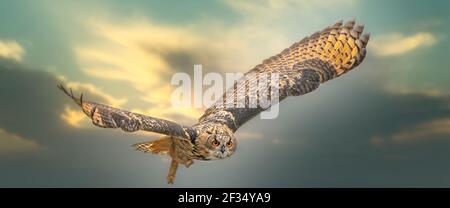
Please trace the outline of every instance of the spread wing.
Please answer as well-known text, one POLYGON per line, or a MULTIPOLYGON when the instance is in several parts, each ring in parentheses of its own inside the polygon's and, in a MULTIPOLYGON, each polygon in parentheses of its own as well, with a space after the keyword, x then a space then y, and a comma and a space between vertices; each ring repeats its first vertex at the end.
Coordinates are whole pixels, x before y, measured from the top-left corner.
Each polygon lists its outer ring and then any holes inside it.
POLYGON ((269 108, 270 105, 263 106, 259 100, 264 94, 274 103, 292 95, 296 96, 308 93, 318 88, 320 84, 337 77, 354 68, 362 62, 366 54, 366 45, 369 39, 369 34, 365 34, 361 36, 364 26, 360 25, 355 26, 355 21, 350 21, 344 24, 339 22, 296 43, 284 50, 279 54, 268 59, 264 60, 262 64, 258 65, 246 73, 244 77, 234 83, 234 87, 229 89, 215 104, 206 110, 203 116, 199 119, 199 123, 212 122, 217 122, 225 124, 235 131, 246 122, 261 112, 269 108), (279 91, 277 98, 272 95, 275 89, 279 91))
POLYGON ((57 86, 67 95, 73 99, 82 109, 85 114, 91 119, 93 124, 99 127, 106 128, 119 128, 126 132, 132 132, 140 130, 148 131, 188 139, 189 137, 186 131, 188 129, 176 123, 167 120, 155 118, 148 116, 127 111, 92 102, 87 102, 83 100, 83 95, 81 94, 80 98, 76 98, 73 94, 72 90, 68 91, 61 84, 57 86))

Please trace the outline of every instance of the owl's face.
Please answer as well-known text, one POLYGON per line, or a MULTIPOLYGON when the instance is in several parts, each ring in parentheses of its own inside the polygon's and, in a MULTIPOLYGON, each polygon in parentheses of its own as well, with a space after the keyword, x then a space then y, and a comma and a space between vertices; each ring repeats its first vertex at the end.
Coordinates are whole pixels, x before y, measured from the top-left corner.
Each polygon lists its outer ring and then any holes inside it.
POLYGON ((214 128, 206 129, 201 136, 202 136, 205 142, 204 146, 209 153, 208 159, 222 159, 231 156, 235 151, 237 146, 236 139, 233 133, 227 128, 218 126, 214 128))

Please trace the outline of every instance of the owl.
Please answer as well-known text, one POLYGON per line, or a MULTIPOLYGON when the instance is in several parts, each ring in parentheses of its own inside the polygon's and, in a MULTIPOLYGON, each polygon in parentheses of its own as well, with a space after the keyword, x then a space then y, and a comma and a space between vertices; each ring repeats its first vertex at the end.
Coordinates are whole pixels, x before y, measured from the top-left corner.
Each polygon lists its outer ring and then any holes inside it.
POLYGON ((364 25, 355 25, 355 21, 349 21, 344 24, 340 21, 326 28, 307 37, 287 48, 280 53, 267 59, 244 74, 242 78, 234 83, 234 86, 227 90, 225 94, 206 110, 197 123, 191 126, 185 126, 172 121, 166 120, 111 107, 97 103, 83 100, 83 94, 76 98, 71 89, 67 90, 62 84, 57 86, 75 101, 96 126, 104 128, 119 128, 126 132, 132 132, 140 130, 158 133, 164 135, 157 140, 139 143, 133 145, 136 149, 147 153, 166 154, 172 158, 167 178, 168 183, 172 184, 175 179, 176 172, 179 165, 191 166, 195 160, 211 160, 222 159, 232 156, 236 151, 238 142, 235 133, 242 125, 272 105, 290 96, 299 96, 313 91, 325 82, 338 77, 359 65, 365 58, 369 34, 362 34, 364 25), (277 99, 267 105, 263 106, 251 100, 263 93, 275 92, 274 88, 278 94, 277 99), (268 74, 278 74, 278 79, 270 80, 264 84, 251 84, 259 81, 262 76, 268 74))

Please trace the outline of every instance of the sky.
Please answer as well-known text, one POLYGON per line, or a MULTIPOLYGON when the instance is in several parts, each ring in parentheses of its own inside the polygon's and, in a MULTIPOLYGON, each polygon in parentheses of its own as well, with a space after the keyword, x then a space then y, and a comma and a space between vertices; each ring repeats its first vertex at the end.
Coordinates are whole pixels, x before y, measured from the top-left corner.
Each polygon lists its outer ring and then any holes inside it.
POLYGON ((23 1, 3 0, 0 4, 0 187, 450 187, 450 64, 449 53, 450 4, 446 1, 378 1, 358 0, 304 1, 284 0, 149 1, 137 0, 23 1), (160 135, 144 132, 127 133, 112 129, 95 128, 71 100, 58 91, 55 84, 62 83, 85 95, 85 99, 189 125, 194 124, 204 109, 171 107, 169 94, 176 88, 169 83, 173 74, 179 72, 192 74, 194 64, 203 64, 203 72, 244 72, 299 40, 339 20, 349 20, 353 18, 366 25, 364 30, 371 33, 366 60, 353 71, 323 85, 312 93, 298 97, 290 97, 281 103, 279 117, 271 120, 262 120, 257 117, 246 124, 237 132, 239 147, 232 157, 218 161, 196 161, 190 168, 180 167, 174 186, 167 185, 165 179, 170 163, 170 158, 138 152, 130 146, 135 143, 155 139, 160 135))

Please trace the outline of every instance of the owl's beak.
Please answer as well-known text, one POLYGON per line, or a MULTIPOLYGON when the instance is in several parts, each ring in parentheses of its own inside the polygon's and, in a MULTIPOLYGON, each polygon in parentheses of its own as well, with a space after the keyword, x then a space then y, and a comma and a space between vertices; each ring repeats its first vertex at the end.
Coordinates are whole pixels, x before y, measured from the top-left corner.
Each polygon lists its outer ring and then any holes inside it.
POLYGON ((225 152, 225 146, 223 145, 221 145, 220 150, 222 154, 225 152))

